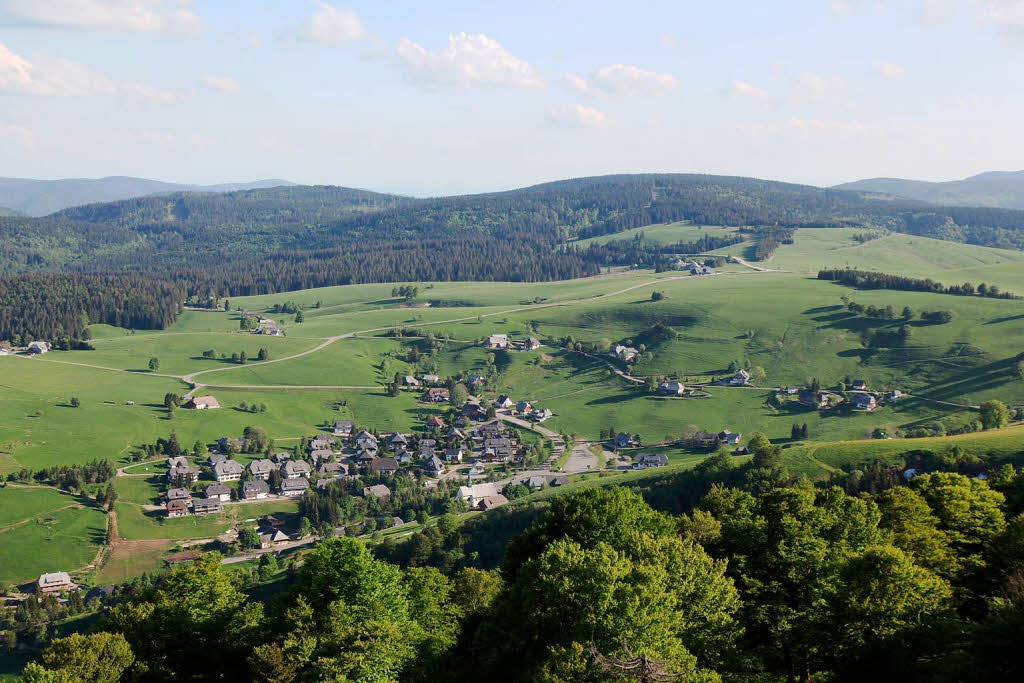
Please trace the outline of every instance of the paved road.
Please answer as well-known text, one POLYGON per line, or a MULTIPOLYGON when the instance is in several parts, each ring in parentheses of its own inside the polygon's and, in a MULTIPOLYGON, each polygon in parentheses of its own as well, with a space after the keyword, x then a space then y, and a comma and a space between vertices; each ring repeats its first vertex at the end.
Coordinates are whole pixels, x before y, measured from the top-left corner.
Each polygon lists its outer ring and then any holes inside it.
POLYGON ((563 472, 571 474, 599 470, 599 459, 592 453, 587 443, 577 443, 573 448, 566 463, 562 469, 563 472))

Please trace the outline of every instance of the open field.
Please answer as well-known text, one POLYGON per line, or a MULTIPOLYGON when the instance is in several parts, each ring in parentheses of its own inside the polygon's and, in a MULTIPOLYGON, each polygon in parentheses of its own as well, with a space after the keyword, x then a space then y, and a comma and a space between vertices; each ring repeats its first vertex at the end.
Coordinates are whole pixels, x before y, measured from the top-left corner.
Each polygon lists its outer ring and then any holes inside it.
POLYGON ((916 450, 927 450, 942 454, 957 445, 965 454, 988 458, 1013 460, 1019 465, 1024 459, 1024 425, 1018 424, 1001 430, 973 433, 953 436, 911 439, 841 441, 832 443, 799 445, 783 451, 784 462, 791 471, 816 476, 826 476, 838 468, 853 467, 869 463, 875 460, 895 460, 903 453, 916 450))
POLYGON ((999 278, 983 275, 993 267, 1004 266, 1024 268, 1024 252, 963 244, 894 232, 884 237, 861 244, 852 238, 865 230, 854 228, 801 228, 795 232, 794 245, 780 245, 770 263, 770 267, 812 273, 826 267, 850 267, 918 277, 928 277, 949 284, 958 283, 971 278, 962 276, 963 271, 982 277, 973 284, 983 281, 1004 285, 999 278))
POLYGON ((155 356, 161 362, 157 373, 179 375, 229 365, 231 354, 244 351, 254 363, 260 348, 266 348, 271 359, 295 354, 316 346, 316 340, 267 336, 235 331, 220 333, 186 333, 140 334, 92 340, 95 351, 71 351, 60 354, 63 360, 148 373, 148 361, 155 356), (219 358, 209 359, 201 357, 205 350, 214 350, 219 358), (227 353, 228 359, 219 359, 221 353, 227 353))
POLYGON ((123 540, 114 545, 108 558, 103 566, 94 576, 94 580, 98 584, 120 583, 145 573, 159 570, 163 565, 162 556, 174 544, 171 540, 152 540, 128 541, 123 540))
POLYGON ((128 540, 212 538, 228 531, 239 521, 258 518, 262 515, 293 512, 297 506, 294 500, 280 500, 263 503, 243 504, 226 506, 224 512, 218 514, 167 519, 162 511, 146 512, 137 504, 119 501, 115 506, 118 522, 118 529, 121 537, 128 540))
POLYGON ((289 361, 262 365, 253 364, 228 372, 209 374, 209 380, 224 384, 255 385, 311 385, 374 386, 381 385, 392 381, 394 372, 400 372, 404 375, 409 369, 408 364, 393 359, 391 376, 385 377, 380 373, 380 367, 385 355, 393 354, 401 348, 400 342, 388 339, 344 339, 337 341, 313 355, 289 361))
POLYGON ((3 548, 0 565, 0 581, 10 583, 25 581, 45 572, 78 570, 93 561, 103 541, 106 527, 106 515, 98 509, 84 505, 75 497, 62 495, 51 489, 14 487, 10 486, 0 489, 0 512, 3 516, 3 524, 0 528, 0 542, 3 548))
MULTIPOLYGON (((1012 367, 1024 333, 1022 302, 883 290, 858 292, 802 273, 756 272, 746 268, 709 278, 631 271, 563 283, 439 283, 421 286, 420 297, 449 305, 409 308, 390 298, 391 285, 360 285, 233 300, 231 304, 259 310, 284 301, 323 302, 300 325, 283 315, 289 334, 283 340, 238 333, 237 313, 186 311, 170 331, 137 333, 101 325, 94 328, 96 351, 53 352, 37 358, 0 357, 0 473, 107 457, 122 467, 133 450, 174 433, 184 445, 240 435, 245 426, 260 426, 284 448, 342 418, 383 431, 418 429, 427 415, 447 413, 447 407, 418 403, 419 390, 389 397, 383 389, 335 389, 381 385, 395 373, 424 372, 410 363, 412 348, 442 376, 487 372, 490 355, 497 373, 478 393, 487 402, 500 393, 530 401, 556 413, 543 426, 593 440, 608 427, 640 434, 646 445, 677 437, 688 425, 748 434, 759 429, 784 446, 786 464, 794 471, 824 477, 837 468, 918 448, 948 448, 948 440, 861 441, 879 426, 891 432, 939 422, 952 429, 978 417, 971 407, 993 397, 1024 406, 1024 382, 1015 378, 1012 367), (607 360, 562 349, 559 339, 569 336, 578 341, 643 345, 644 355, 629 371, 637 376, 678 374, 689 386, 726 373, 730 361, 764 367, 766 379, 751 388, 701 387, 708 397, 675 399, 653 396, 613 373, 607 360), (898 388, 913 395, 870 413, 818 412, 790 404, 778 410, 769 403, 774 386, 805 383, 815 376, 830 386, 846 376, 866 379, 872 390, 898 388), (954 320, 940 326, 911 322, 912 336, 897 346, 865 346, 866 334, 892 332, 902 323, 852 315, 840 305, 843 294, 866 306, 952 311, 954 320), (162 405, 164 393, 189 390, 178 375, 196 373, 197 391, 218 397, 221 410, 168 412, 162 405), (548 343, 535 352, 485 351, 476 340, 500 331, 520 338, 532 333, 548 343), (379 328, 410 325, 454 337, 432 355, 423 339, 383 337, 379 328), (272 362, 237 365, 200 358, 203 350, 255 352, 261 345, 269 348, 272 362), (810 439, 790 445, 790 426, 807 422, 810 439), (143 369, 152 355, 162 360, 158 373, 124 371, 143 369), (241 403, 267 406, 264 413, 241 410, 241 403), (657 325, 672 327, 674 335, 659 335, 657 325), (536 297, 547 300, 539 304, 519 304, 536 297), (665 297, 651 302, 655 289, 665 297)), ((0 492, 0 564, 13 578, 25 579, 44 571, 78 568, 93 560, 106 522, 101 511, 73 506, 75 500, 43 488, 25 492, 17 505, 2 505, 13 488, 0 492), (8 553, 43 543, 43 538, 73 538, 62 555, 50 551, 7 563, 8 553)), ((166 520, 161 513, 143 511, 162 494, 164 466, 160 463, 135 466, 130 472, 149 476, 116 478, 119 531, 124 539, 95 580, 114 581, 163 566, 161 558, 173 540, 215 537, 242 519, 296 509, 293 500, 238 506, 218 516, 166 520)), ((1024 269, 1000 251, 898 236, 845 250, 843 231, 799 231, 804 249, 826 256, 875 249, 880 271, 916 250, 920 269, 958 276, 972 269, 1024 269)), ((1021 427, 959 438, 973 453, 1012 456, 1021 450, 1021 427)), ((669 448, 670 469, 691 467, 706 455, 669 448)), ((664 475, 664 471, 615 474, 619 483, 664 475)), ((671 226, 659 226, 658 239, 696 239, 696 235, 668 236, 671 226)), ((786 248, 781 248, 771 266, 782 266, 786 248)), ((597 485, 596 474, 571 486, 597 485)))
POLYGON ((645 242, 660 244, 666 244, 680 242, 694 242, 705 236, 722 237, 734 234, 739 230, 735 227, 721 226, 710 226, 696 225, 683 221, 677 222, 651 225, 596 237, 574 241, 573 245, 584 248, 590 244, 602 244, 609 241, 630 240, 642 234, 645 242))

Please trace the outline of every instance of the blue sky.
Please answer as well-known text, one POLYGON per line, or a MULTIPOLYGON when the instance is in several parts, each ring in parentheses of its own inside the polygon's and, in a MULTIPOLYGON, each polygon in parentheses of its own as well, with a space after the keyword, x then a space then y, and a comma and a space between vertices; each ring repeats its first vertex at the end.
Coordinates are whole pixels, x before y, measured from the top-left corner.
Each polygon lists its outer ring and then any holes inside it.
POLYGON ((503 189, 559 178, 619 172, 699 172, 747 175, 822 185, 879 175, 939 180, 1024 167, 1024 0, 781 0, 777 2, 523 2, 511 3, 120 0, 0 0, 0 176, 52 178, 135 175, 174 181, 212 183, 269 177, 423 194, 503 189))

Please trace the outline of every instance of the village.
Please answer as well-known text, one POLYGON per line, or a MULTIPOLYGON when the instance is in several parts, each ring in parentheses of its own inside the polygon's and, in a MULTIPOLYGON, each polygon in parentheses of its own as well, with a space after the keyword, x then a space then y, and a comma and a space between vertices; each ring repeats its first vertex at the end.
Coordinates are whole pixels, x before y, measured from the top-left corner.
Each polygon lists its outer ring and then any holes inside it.
MULTIPOLYGON (((339 419, 290 448, 272 447, 257 436, 222 437, 204 453, 193 452, 167 457, 161 501, 146 508, 169 519, 218 515, 232 507, 337 493, 362 499, 359 509, 374 522, 354 521, 322 533, 364 533, 408 524, 391 503, 397 491, 409 485, 446 498, 459 512, 486 511, 508 504, 511 496, 569 485, 574 475, 599 471, 636 471, 669 466, 665 447, 680 447, 700 452, 724 451, 736 457, 749 454, 741 433, 725 428, 715 431, 696 428, 673 442, 646 444, 633 432, 610 432, 599 442, 566 443, 566 437, 541 426, 555 414, 544 406, 503 394, 484 399, 487 377, 471 373, 453 379, 422 372, 396 378, 399 389, 416 394, 420 404, 445 409, 426 416, 414 432, 382 432, 349 419, 339 419), (571 466, 556 471, 552 466, 568 448, 576 458, 571 466), (459 406, 451 401, 461 385, 465 399, 459 406), (603 451, 603 459, 591 457, 603 451)), ((848 378, 829 390, 815 380, 810 387, 794 385, 771 388, 767 402, 777 409, 828 411, 840 408, 867 412, 905 397, 901 391, 871 392, 865 380, 848 378)), ((661 398, 708 398, 704 386, 755 389, 755 369, 739 367, 703 383, 689 384, 665 377, 646 387, 661 398)), ((287 526, 273 514, 259 518, 250 548, 252 552, 276 552, 314 542, 316 534, 287 526)), ((534 336, 516 340, 504 333, 484 336, 480 346, 490 351, 535 351, 545 345, 534 336)), ((635 381, 628 371, 643 350, 619 343, 609 346, 606 360, 622 377, 635 381)), ((76 586, 65 571, 41 574, 36 585, 40 593, 62 594, 76 586)), ((280 336, 285 331, 269 318, 243 312, 242 327, 253 334, 280 336)), ((184 410, 220 410, 222 404, 213 394, 190 393, 180 405, 184 410)), ((22 349, 0 350, 31 355, 47 354, 53 347, 45 341, 35 341, 22 349)), ((236 539, 251 528, 242 522, 227 534, 236 539)))

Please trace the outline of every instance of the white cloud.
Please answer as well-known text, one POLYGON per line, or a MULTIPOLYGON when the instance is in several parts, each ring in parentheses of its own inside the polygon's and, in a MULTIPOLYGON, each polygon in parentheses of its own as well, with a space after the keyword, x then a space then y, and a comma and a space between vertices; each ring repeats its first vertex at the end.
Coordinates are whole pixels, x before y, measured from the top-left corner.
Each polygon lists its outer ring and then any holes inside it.
POLYGON ((446 48, 433 52, 408 39, 402 39, 395 49, 400 60, 404 62, 415 76, 435 84, 468 87, 479 85, 499 85, 526 88, 543 87, 543 82, 528 62, 510 53, 499 43, 483 34, 458 33, 449 36, 446 48))
POLYGON ((989 19, 995 23, 1002 26, 1013 29, 1024 29, 1024 0, 988 0, 985 4, 987 8, 986 14, 989 19))
POLYGON ((766 100, 769 96, 767 92, 763 89, 753 85, 745 81, 737 80, 733 80, 729 86, 728 91, 732 96, 740 98, 747 98, 757 100, 766 100))
POLYGON ((572 88, 581 92, 587 92, 591 90, 589 82, 584 78, 578 75, 569 73, 565 77, 566 83, 572 88))
POLYGON ((303 40, 328 45, 338 45, 343 43, 361 39, 365 36, 365 30, 361 21, 354 11, 348 8, 338 8, 325 2, 319 2, 320 9, 308 19, 298 32, 298 37, 303 40))
POLYGON ((859 121, 825 121, 814 119, 807 120, 794 117, 789 120, 787 125, 791 128, 803 131, 813 132, 817 131, 822 132, 832 132, 855 133, 865 130, 864 124, 859 121))
POLYGON ((797 77, 794 82, 797 93, 804 99, 819 100, 834 100, 845 96, 848 88, 845 79, 838 76, 828 77, 813 73, 807 72, 797 77))
POLYGON ((904 75, 906 72, 905 68, 897 64, 889 62, 882 62, 875 65, 875 71, 881 76, 885 78, 897 78, 904 75))
POLYGON ((195 35, 203 31, 203 23, 199 16, 189 8, 189 2, 168 0, 0 0, 0 11, 5 12, 19 22, 42 27, 76 30, 100 30, 195 35))
POLYGON ((139 84, 117 82, 105 75, 76 62, 60 58, 39 58, 34 63, 14 53, 0 42, 0 92, 47 96, 81 96, 122 94, 169 102, 181 99, 181 95, 139 84))
POLYGON ((547 118, 550 124, 565 127, 597 127, 607 123, 607 116, 596 108, 577 103, 576 105, 556 108, 548 111, 547 118))
POLYGON ((852 10, 849 0, 831 0, 830 4, 833 12, 841 16, 847 16, 851 14, 852 10))
POLYGON ((240 85, 234 80, 228 77, 206 74, 201 79, 201 83, 206 87, 224 93, 238 93, 241 89, 240 85))
POLYGON ((675 89, 678 85, 678 79, 672 74, 645 70, 631 65, 615 64, 601 68, 591 79, 592 86, 604 93, 610 95, 636 96, 643 95, 663 95, 675 89))

